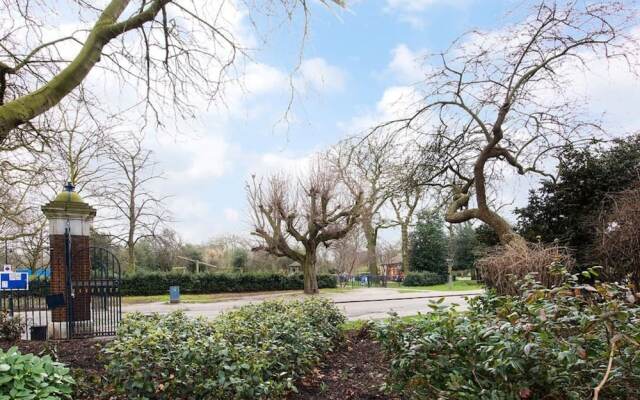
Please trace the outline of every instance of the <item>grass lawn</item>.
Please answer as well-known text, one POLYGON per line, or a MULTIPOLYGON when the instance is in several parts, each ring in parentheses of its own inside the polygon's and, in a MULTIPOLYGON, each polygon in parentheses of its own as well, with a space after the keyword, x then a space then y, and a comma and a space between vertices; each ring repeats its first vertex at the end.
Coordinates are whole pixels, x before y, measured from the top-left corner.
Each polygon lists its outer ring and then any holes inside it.
POLYGON ((483 288, 483 285, 479 284, 475 281, 469 280, 457 280, 453 282, 452 288, 450 288, 448 284, 444 284, 429 286, 417 286, 413 287, 403 286, 401 284, 394 282, 389 282, 389 287, 397 289, 400 293, 411 292, 440 291, 465 291, 481 289, 483 288))
MULTIPOLYGON (((212 303, 216 302, 241 299, 246 297, 253 296, 278 295, 284 297, 304 294, 302 290, 287 290, 285 291, 271 291, 249 292, 202 294, 181 294, 180 299, 181 303, 212 303)), ((162 295, 138 296, 125 296, 122 298, 123 304, 139 304, 161 302, 169 302, 169 293, 162 295)), ((329 288, 320 290, 321 294, 344 293, 353 289, 349 287, 344 288, 329 288)))

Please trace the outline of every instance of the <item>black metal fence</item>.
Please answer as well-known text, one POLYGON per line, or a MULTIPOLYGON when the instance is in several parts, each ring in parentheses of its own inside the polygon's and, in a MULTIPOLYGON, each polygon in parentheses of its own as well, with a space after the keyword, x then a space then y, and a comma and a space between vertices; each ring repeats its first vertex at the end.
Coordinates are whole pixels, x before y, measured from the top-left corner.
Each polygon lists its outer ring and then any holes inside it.
POLYGON ((0 291, 0 310, 7 313, 13 318, 18 318, 23 328, 22 335, 22 339, 41 339, 42 335, 46 335, 48 326, 52 323, 51 313, 47 306, 46 298, 50 295, 50 278, 39 277, 29 281, 29 290, 4 290, 0 291))
POLYGON ((392 277, 384 275, 371 275, 367 274, 353 275, 348 275, 342 274, 338 276, 338 282, 340 287, 347 287, 349 286, 353 288, 362 287, 387 287, 388 281, 397 281, 392 277))
POLYGON ((0 290, 0 311, 6 312, 13 318, 18 318, 23 328, 22 340, 67 339, 114 335, 121 320, 122 306, 120 287, 121 276, 119 263, 116 257, 107 249, 91 247, 90 252, 90 276, 86 279, 74 279, 71 274, 67 274, 67 281, 63 293, 52 293, 51 277, 36 277, 30 279, 28 290, 0 290), (56 314, 54 319, 54 309, 56 314))

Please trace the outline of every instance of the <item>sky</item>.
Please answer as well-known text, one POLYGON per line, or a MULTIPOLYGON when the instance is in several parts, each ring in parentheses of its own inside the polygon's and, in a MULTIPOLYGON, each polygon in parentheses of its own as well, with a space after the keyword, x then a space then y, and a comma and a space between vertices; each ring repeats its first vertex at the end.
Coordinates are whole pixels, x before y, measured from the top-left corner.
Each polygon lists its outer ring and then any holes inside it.
MULTIPOLYGON (((498 29, 512 17, 506 13, 518 8, 522 2, 514 0, 350 0, 347 10, 330 9, 314 3, 300 63, 301 28, 299 23, 277 25, 266 34, 253 31, 243 9, 234 14, 233 23, 244 40, 252 45, 251 60, 244 65, 242 81, 226 89, 225 105, 205 109, 178 134, 147 134, 147 144, 153 151, 166 178, 154 188, 165 195, 172 195, 167 204, 173 215, 173 226, 184 240, 198 243, 223 234, 248 234, 250 230, 244 185, 249 176, 279 170, 294 172, 303 168, 310 155, 364 129, 373 121, 394 116, 399 96, 406 94, 423 75, 421 57, 428 53, 443 51, 463 32, 476 28, 487 31, 498 29), (287 114, 291 92, 289 82, 291 76, 295 87, 292 110, 287 114), (286 114, 290 122, 282 122, 286 114)), ((628 132, 640 126, 634 105, 640 104, 640 86, 623 71, 597 67, 598 78, 574 76, 575 90, 590 95, 593 113, 610 112, 608 118, 614 130, 628 132)), ((525 204, 527 190, 535 184, 535 180, 508 178, 503 199, 514 206, 525 204)))

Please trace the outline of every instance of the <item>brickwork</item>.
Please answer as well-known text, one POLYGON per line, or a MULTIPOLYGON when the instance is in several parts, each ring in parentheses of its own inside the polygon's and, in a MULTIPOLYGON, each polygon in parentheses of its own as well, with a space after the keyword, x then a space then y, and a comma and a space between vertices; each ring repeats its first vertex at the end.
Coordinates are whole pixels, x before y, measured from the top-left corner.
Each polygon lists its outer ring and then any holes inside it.
MULTIPOLYGON (((73 301, 74 321, 83 321, 90 320, 91 316, 91 296, 90 289, 88 285, 91 273, 89 243, 89 236, 72 235, 71 239, 72 253, 72 279, 74 283, 75 296, 73 301)), ((51 282, 51 294, 65 294, 65 304, 70 300, 66 296, 66 268, 64 235, 50 235, 51 282)), ((67 321, 67 307, 61 307, 52 310, 52 320, 55 322, 67 321)))

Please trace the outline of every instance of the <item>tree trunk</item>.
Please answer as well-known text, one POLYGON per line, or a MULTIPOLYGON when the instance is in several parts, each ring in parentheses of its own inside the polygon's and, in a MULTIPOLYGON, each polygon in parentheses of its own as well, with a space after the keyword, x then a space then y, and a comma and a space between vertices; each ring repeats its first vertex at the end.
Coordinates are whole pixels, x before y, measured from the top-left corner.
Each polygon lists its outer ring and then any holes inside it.
POLYGON ((502 245, 506 245, 525 242, 524 238, 514 231, 510 223, 502 217, 496 213, 491 211, 485 212, 481 209, 480 219, 488 225, 492 227, 496 233, 502 245))
POLYGON ((401 223, 401 249, 402 267, 402 271, 405 273, 409 272, 409 240, 408 227, 408 223, 401 223))
POLYGON ((373 276, 377 276, 379 274, 378 270, 377 259, 377 254, 376 250, 377 244, 377 231, 372 225, 370 220, 363 220, 362 224, 365 235, 367 252, 367 262, 369 274, 373 276))
POLYGON ((136 267, 135 256, 135 245, 131 242, 129 242, 127 246, 128 258, 128 271, 133 272, 135 272, 136 267))
POLYGON ((315 261, 315 254, 312 255, 308 254, 303 261, 302 265, 304 277, 304 293, 312 295, 319 293, 315 261))

